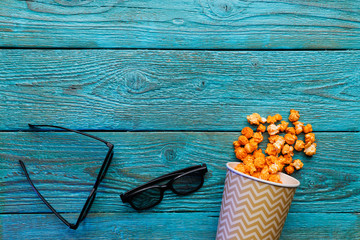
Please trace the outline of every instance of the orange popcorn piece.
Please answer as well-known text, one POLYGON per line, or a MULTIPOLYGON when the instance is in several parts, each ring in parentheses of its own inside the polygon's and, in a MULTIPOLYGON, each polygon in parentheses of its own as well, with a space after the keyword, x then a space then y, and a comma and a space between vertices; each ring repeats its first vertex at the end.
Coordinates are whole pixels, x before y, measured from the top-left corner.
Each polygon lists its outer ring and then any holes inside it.
POLYGON ((266 127, 264 125, 260 124, 257 129, 258 132, 260 132, 264 133, 266 131, 266 127))
POLYGON ((276 174, 270 174, 268 181, 274 182, 277 183, 282 183, 280 180, 280 175, 276 174))
POLYGON ((305 134, 309 133, 313 131, 312 126, 311 124, 307 124, 307 125, 303 127, 303 131, 305 134))
POLYGON ((278 135, 273 135, 268 138, 269 142, 273 144, 277 141, 280 136, 278 135))
POLYGON ((266 157, 259 157, 255 158, 254 162, 254 166, 258 169, 260 169, 264 168, 266 163, 265 158, 266 157))
POLYGON ((261 170, 260 175, 260 179, 267 180, 268 180, 270 175, 269 173, 269 169, 267 165, 265 165, 265 167, 261 170))
POLYGON ((311 143, 309 142, 305 147, 304 153, 309 156, 314 156, 312 155, 316 154, 316 148, 317 144, 315 143, 311 143))
POLYGON ((272 124, 273 124, 278 121, 282 120, 282 116, 279 114, 275 114, 277 115, 271 116, 269 115, 267 118, 267 123, 272 124))
POLYGON ((297 139, 297 136, 292 134, 289 134, 289 133, 285 135, 284 138, 287 144, 291 145, 294 144, 297 139))
POLYGON ((288 127, 289 123, 284 121, 281 121, 281 124, 278 125, 279 129, 280 132, 284 132, 288 127))
POLYGON ((267 130, 269 134, 270 135, 274 135, 278 133, 279 133, 279 127, 274 124, 270 124, 267 129, 267 130))
POLYGON ((276 162, 270 165, 269 166, 269 172, 272 174, 274 174, 282 170, 283 166, 282 164, 277 161, 276 162))
POLYGON ((241 135, 240 137, 239 135, 238 141, 240 144, 240 145, 244 146, 245 145, 249 142, 248 138, 243 135, 241 135))
POLYGON ((254 113, 252 114, 247 116, 247 119, 250 124, 255 125, 259 125, 261 123, 265 123, 266 121, 266 119, 261 117, 258 113, 254 113))
POLYGON ((268 156, 264 159, 266 160, 266 164, 269 166, 273 164, 277 161, 278 161, 278 158, 274 156, 268 156))
POLYGON ((246 157, 242 159, 243 163, 246 164, 250 163, 254 163, 254 157, 250 155, 247 155, 246 157))
POLYGON ((309 134, 305 134, 305 143, 307 143, 311 142, 311 143, 315 142, 315 134, 313 133, 307 133, 309 134))
POLYGON ((253 135, 253 131, 250 127, 247 127, 243 128, 241 132, 246 138, 250 139, 253 135))
POLYGON ((279 135, 275 143, 273 143, 274 148, 275 148, 278 153, 282 151, 281 150, 285 143, 285 141, 284 137, 280 136, 279 135))
POLYGON ((258 178, 260 178, 260 173, 261 172, 257 171, 255 172, 250 176, 252 176, 258 178))
POLYGON ((289 121, 294 122, 298 121, 300 117, 300 115, 298 111, 292 109, 290 110, 289 121))
POLYGON ((253 152, 253 157, 256 158, 260 157, 265 159, 265 155, 262 153, 262 149, 258 149, 253 152))
POLYGON ((295 129, 294 127, 290 127, 286 128, 285 132, 289 134, 295 135, 296 134, 295 129))
POLYGON ((301 169, 303 166, 303 164, 300 159, 298 159, 294 160, 294 161, 291 165, 297 170, 301 169))
POLYGON ((245 163, 245 168, 248 173, 249 171, 250 176, 251 175, 255 172, 256 172, 257 169, 256 168, 253 163, 247 163, 246 165, 245 163))
POLYGON ((257 143, 259 143, 263 141, 263 137, 261 132, 255 132, 253 136, 254 141, 257 143))
POLYGON ((282 154, 285 155, 290 154, 288 155, 292 156, 294 155, 293 151, 294 149, 293 147, 288 145, 289 144, 285 144, 282 150, 282 154))
POLYGON ((292 155, 291 157, 289 154, 283 156, 284 158, 284 159, 282 163, 283 164, 291 164, 292 160, 293 160, 292 157, 292 155))
POLYGON ((297 121, 293 123, 295 127, 295 131, 296 135, 299 135, 303 130, 303 128, 304 124, 302 122, 298 121, 297 121))
POLYGON ((267 147, 265 151, 266 154, 275 156, 275 154, 276 156, 278 152, 277 151, 273 144, 269 143, 268 142, 267 147))
POLYGON ((285 170, 287 174, 291 175, 294 171, 295 170, 293 166, 290 165, 286 167, 285 166, 285 170))
POLYGON ((237 171, 247 174, 246 173, 245 165, 242 163, 238 163, 240 164, 236 165, 234 169, 237 171))
POLYGON ((294 147, 296 149, 294 150, 301 151, 305 148, 305 143, 301 140, 297 140, 294 147))
POLYGON ((233 145, 235 149, 241 146, 239 142, 238 141, 235 141, 234 140, 233 145))
POLYGON ((236 159, 237 158, 240 160, 244 159, 248 154, 247 153, 245 149, 240 147, 236 149, 235 150, 236 159))

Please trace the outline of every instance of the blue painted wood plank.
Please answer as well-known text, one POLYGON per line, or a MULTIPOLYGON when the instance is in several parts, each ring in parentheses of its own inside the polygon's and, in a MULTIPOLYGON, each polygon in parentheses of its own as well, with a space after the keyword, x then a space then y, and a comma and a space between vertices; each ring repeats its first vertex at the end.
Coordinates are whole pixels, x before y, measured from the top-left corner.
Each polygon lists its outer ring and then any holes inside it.
POLYGON ((302 122, 313 124, 314 131, 359 131, 360 113, 360 66, 360 51, 333 51, 329 52, 297 51, 252 52, 246 51, 169 51, 73 50, 0 50, 0 110, 8 114, 0 114, 0 130, 26 130, 29 122, 53 123, 78 129, 131 130, 159 130, 238 131, 246 124, 246 115, 257 112, 264 116, 280 112, 286 119, 291 108, 300 110, 302 122))
MULTIPOLYGON (((149 211, 149 213, 194 212, 219 213, 226 171, 225 163, 238 160, 234 157, 232 142, 239 136, 238 132, 217 133, 169 132, 151 133, 153 132, 119 133, 109 132, 103 133, 97 132, 92 133, 115 144, 115 155, 107 176, 101 185, 92 210, 94 212, 104 212, 131 213, 135 210, 120 201, 119 195, 124 192, 163 174, 196 164, 207 163, 209 171, 202 189, 192 195, 179 197, 168 191, 162 203, 149 211)), ((59 212, 78 213, 92 188, 105 153, 101 148, 102 144, 82 141, 74 136, 63 133, 28 133, 0 133, 0 184, 0 208, 2 213, 41 213, 49 211, 33 191, 23 174, 17 159, 23 159, 38 187, 59 212)), ((360 212, 360 204, 358 200, 360 195, 359 172, 360 163, 358 158, 359 154, 360 133, 316 133, 318 146, 316 156, 308 157, 297 152, 295 157, 304 161, 304 168, 293 175, 302 182, 295 195, 290 212, 297 213, 317 213, 321 212, 344 213, 360 212)), ((264 149, 267 139, 259 146, 264 149)))
MULTIPOLYGON (((66 229, 62 223, 54 216, 50 214, 0 214, 0 238, 5 240, 10 239, 118 239, 214 239, 216 235, 218 216, 211 213, 189 213, 170 213, 166 214, 154 213, 97 213, 99 214, 90 213, 85 220, 76 231, 66 229)), ((289 213, 280 239, 285 240, 289 239, 293 240, 322 239, 347 239, 352 240, 360 238, 359 214, 339 213, 289 213)))
POLYGON ((174 0, 169 5, 160 0, 152 1, 122 1, 112 0, 80 1, 76 0, 66 1, 31 0, 17 1, 6 0, 0 2, 0 47, 25 47, 36 48, 41 47, 70 48, 139 48, 194 49, 359 49, 360 35, 360 0, 316 1, 235 1, 219 0, 215 1, 205 0, 192 1, 174 0))

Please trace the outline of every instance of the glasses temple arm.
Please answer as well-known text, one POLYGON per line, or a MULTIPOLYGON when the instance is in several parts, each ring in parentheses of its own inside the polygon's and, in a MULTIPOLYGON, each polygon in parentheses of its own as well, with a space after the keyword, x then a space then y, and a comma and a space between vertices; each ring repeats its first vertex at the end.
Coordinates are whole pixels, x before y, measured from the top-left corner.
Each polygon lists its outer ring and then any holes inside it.
POLYGON ((102 139, 92 135, 75 130, 70 129, 68 128, 52 125, 38 125, 28 124, 30 128, 41 127, 50 127, 57 128, 65 130, 72 132, 73 132, 89 137, 95 139, 104 143, 109 147, 110 147, 114 144, 112 144, 102 139))
POLYGON ((28 181, 36 193, 43 202, 58 218, 65 224, 69 227, 71 228, 74 227, 73 224, 71 224, 58 213, 50 204, 40 193, 35 186, 30 178, 24 163, 22 162, 24 161, 19 160, 19 162, 23 170, 28 181))

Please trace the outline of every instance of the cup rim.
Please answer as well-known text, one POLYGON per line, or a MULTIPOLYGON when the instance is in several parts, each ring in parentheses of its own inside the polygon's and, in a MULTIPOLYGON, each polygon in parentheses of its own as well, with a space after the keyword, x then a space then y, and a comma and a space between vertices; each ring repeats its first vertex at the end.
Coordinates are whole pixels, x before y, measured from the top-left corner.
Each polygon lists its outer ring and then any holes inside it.
POLYGON ((296 179, 286 174, 281 172, 276 174, 279 174, 282 181, 287 180, 288 183, 286 184, 281 183, 277 183, 269 181, 254 177, 251 176, 235 170, 233 166, 230 166, 236 164, 236 165, 240 163, 241 162, 228 162, 226 165, 228 170, 232 171, 234 173, 253 180, 258 181, 263 183, 281 187, 296 188, 300 185, 300 182, 296 179))

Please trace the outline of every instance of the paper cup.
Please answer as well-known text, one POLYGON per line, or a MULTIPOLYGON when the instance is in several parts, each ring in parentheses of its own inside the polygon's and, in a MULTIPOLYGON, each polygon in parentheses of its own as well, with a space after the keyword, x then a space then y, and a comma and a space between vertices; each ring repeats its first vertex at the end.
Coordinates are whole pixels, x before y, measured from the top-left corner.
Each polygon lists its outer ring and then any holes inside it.
POLYGON ((244 240, 248 239, 271 240, 279 239, 296 189, 301 184, 298 180, 283 173, 279 173, 282 184, 272 182, 249 176, 233 169, 240 162, 229 162, 227 165, 227 171, 218 226, 216 240, 240 239, 244 240))

